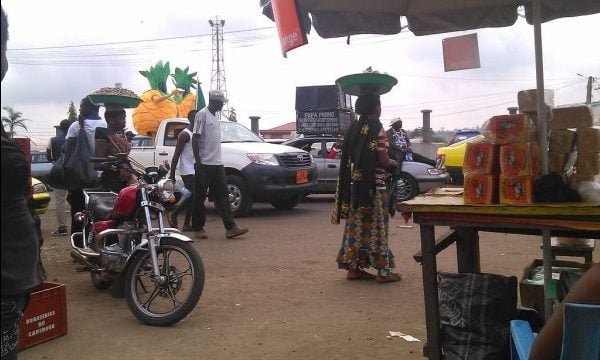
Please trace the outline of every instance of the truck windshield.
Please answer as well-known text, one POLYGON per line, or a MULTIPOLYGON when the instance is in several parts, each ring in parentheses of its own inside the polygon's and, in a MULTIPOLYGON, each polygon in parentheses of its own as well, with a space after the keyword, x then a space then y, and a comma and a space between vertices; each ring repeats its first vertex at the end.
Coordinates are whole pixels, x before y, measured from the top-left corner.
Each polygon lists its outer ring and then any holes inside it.
POLYGON ((237 123, 227 121, 223 121, 220 123, 221 133, 221 142, 225 143, 232 142, 264 142, 261 138, 242 125, 237 123))

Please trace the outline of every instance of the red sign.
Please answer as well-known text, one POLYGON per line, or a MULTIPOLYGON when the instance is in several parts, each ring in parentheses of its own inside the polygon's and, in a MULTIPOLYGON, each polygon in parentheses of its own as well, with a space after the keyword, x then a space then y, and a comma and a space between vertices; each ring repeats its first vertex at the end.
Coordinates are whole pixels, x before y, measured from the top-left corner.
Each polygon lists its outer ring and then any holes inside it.
POLYGON ((466 35, 443 39, 442 42, 444 62, 445 72, 465 69, 478 68, 480 67, 480 62, 478 48, 477 34, 466 35))
POLYGON ((276 24, 284 57, 288 51, 298 47, 304 45, 308 42, 302 28, 300 19, 298 15, 297 8, 295 0, 272 0, 271 3, 276 24))

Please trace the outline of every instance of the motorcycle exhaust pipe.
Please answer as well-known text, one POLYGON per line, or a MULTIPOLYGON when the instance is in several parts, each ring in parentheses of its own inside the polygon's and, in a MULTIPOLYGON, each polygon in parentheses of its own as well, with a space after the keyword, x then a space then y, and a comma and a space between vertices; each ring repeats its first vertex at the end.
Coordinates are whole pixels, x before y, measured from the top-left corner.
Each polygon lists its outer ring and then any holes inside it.
POLYGON ((72 258, 80 264, 89 268, 90 269, 96 268, 97 266, 90 262, 88 258, 84 255, 79 252, 78 249, 71 249, 70 254, 72 258))

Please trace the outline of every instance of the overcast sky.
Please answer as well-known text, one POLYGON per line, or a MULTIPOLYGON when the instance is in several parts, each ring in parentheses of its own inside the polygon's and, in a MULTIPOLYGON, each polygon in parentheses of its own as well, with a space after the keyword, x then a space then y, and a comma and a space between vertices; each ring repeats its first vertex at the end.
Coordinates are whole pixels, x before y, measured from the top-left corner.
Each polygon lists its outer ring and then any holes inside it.
MULTIPOLYGON (((477 126, 490 116, 507 113, 507 107, 516 105, 516 95, 519 90, 536 88, 533 29, 521 18, 511 27, 417 37, 408 31, 392 36, 365 35, 352 37, 349 46, 344 38, 322 40, 313 30, 309 36, 309 44, 289 52, 287 58, 282 57, 274 23, 262 15, 257 0, 181 1, 174 2, 133 0, 86 2, 66 0, 42 1, 3 0, 2 5, 9 17, 9 70, 2 84, 1 103, 24 113, 32 137, 47 138, 53 133, 53 126, 65 117, 69 102, 74 101, 77 107, 82 97, 100 88, 119 83, 140 95, 149 88, 147 81, 137 72, 148 68, 159 60, 170 61, 171 69, 189 66, 191 71, 197 71, 205 94, 211 86, 212 48, 211 28, 207 20, 217 17, 225 20, 224 49, 226 85, 231 107, 236 108, 239 122, 249 127, 249 115, 261 115, 260 128, 265 129, 295 121, 295 87, 300 86, 333 84, 338 77, 363 71, 368 66, 397 77, 400 83, 382 98, 382 121, 386 127, 392 118, 401 117, 407 130, 422 126, 420 109, 432 109, 431 124, 433 129, 453 129, 477 126), (478 34, 481 68, 444 73, 441 39, 474 32, 478 34)), ((586 39, 597 38, 600 15, 555 20, 542 25, 545 82, 546 88, 555 90, 555 103, 559 105, 585 101, 587 76, 600 77, 600 47, 586 39)), ((594 90, 593 99, 600 100, 600 91, 594 90)))

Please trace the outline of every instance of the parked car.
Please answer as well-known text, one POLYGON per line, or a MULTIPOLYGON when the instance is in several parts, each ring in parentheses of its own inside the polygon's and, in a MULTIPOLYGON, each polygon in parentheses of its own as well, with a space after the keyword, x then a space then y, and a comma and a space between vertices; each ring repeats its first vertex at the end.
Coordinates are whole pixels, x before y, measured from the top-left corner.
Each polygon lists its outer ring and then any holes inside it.
MULTIPOLYGON (((299 137, 288 140, 282 144, 299 148, 308 151, 312 156, 317 166, 318 175, 317 180, 317 184, 311 193, 324 194, 335 194, 340 164, 340 153, 337 158, 331 159, 328 156, 329 151, 334 143, 340 140, 336 137, 299 137)), ((448 181, 448 175, 444 170, 440 170, 429 165, 417 162, 404 161, 402 165, 402 169, 399 181, 401 185, 398 191, 398 201, 405 201, 411 199, 420 193, 424 193, 433 188, 442 186, 448 181)))
POLYGON ((464 180, 462 169, 463 167, 464 157, 466 149, 468 143, 482 141, 485 137, 482 135, 475 135, 477 136, 470 137, 466 139, 452 144, 448 146, 438 148, 437 151, 436 160, 437 168, 446 169, 450 177, 450 183, 458 185, 462 185, 464 180))
POLYGON ((472 129, 465 129, 463 130, 458 130, 453 133, 448 140, 446 144, 446 146, 448 146, 461 141, 480 135, 481 135, 481 131, 480 130, 472 129))
POLYGON ((47 159, 47 155, 45 151, 31 151, 31 176, 36 178, 41 181, 45 183, 52 168, 53 164, 47 159))
POLYGON ((33 204, 36 214, 44 214, 47 210, 51 198, 47 186, 38 179, 32 176, 33 200, 33 204))
POLYGON ((141 135, 137 135, 132 138, 131 142, 130 142, 132 147, 153 147, 154 145, 154 140, 152 137, 148 136, 141 135))

